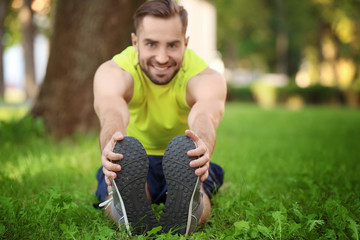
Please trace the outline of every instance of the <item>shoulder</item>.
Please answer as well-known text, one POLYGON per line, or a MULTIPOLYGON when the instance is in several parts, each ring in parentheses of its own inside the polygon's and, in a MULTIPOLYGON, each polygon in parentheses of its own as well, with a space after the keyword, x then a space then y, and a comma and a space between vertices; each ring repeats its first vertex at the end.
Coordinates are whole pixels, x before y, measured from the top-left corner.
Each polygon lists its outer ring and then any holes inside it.
POLYGON ((134 63, 130 60, 136 59, 133 61, 137 60, 137 57, 135 56, 136 52, 132 46, 128 47, 120 53, 115 55, 112 59, 107 61, 100 65, 95 74, 95 80, 99 77, 101 78, 105 76, 106 78, 104 79, 111 79, 120 77, 122 79, 124 78, 128 80, 132 79, 132 70, 130 66, 134 65, 135 67, 136 63, 137 62, 134 63))
POLYGON ((188 80, 189 79, 195 76, 204 71, 208 67, 205 61, 199 56, 191 49, 187 48, 185 54, 184 53, 184 58, 182 66, 183 72, 184 70, 185 76, 188 80))
POLYGON ((128 47, 120 53, 114 56, 112 59, 116 64, 126 71, 133 75, 134 74, 136 74, 136 67, 138 64, 138 55, 133 46, 130 46, 128 47))
POLYGON ((109 60, 100 65, 95 74, 94 81, 94 92, 105 92, 109 94, 113 93, 116 94, 120 94, 126 98, 132 98, 129 95, 130 91, 133 87, 133 78, 131 74, 123 69, 116 63, 112 60, 109 60))
POLYGON ((211 88, 220 87, 217 91, 222 91, 226 90, 226 82, 223 76, 218 72, 208 67, 207 68, 198 74, 189 79, 188 85, 187 87, 189 91, 193 91, 198 90, 199 87, 204 88, 211 88))
POLYGON ((212 81, 214 81, 225 82, 225 81, 222 75, 217 71, 209 67, 208 67, 201 72, 192 78, 199 80, 197 81, 202 80, 212 79, 212 81))
POLYGON ((208 67, 198 74, 194 76, 188 81, 187 88, 187 100, 189 105, 192 106, 196 101, 200 100, 204 100, 217 99, 225 101, 226 95, 226 82, 223 76, 218 72, 208 67))

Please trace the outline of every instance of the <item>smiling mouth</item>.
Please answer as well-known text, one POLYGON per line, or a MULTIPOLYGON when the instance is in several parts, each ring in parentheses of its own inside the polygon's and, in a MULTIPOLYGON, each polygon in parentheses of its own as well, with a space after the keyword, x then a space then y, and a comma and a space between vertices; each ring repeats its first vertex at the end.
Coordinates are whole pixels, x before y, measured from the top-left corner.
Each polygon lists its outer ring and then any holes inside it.
POLYGON ((169 69, 170 67, 171 66, 161 67, 157 66, 153 66, 156 70, 161 71, 165 71, 169 69))

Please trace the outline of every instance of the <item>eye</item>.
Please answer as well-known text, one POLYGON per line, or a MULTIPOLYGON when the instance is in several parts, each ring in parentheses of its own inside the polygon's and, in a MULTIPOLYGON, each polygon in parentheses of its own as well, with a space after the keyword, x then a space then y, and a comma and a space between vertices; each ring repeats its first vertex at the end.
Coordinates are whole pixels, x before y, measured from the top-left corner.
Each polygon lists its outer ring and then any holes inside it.
POLYGON ((176 48, 176 44, 172 43, 171 44, 170 43, 168 47, 171 49, 172 49, 176 48))
POLYGON ((155 47, 155 43, 151 42, 149 42, 145 45, 150 48, 154 48, 155 47))

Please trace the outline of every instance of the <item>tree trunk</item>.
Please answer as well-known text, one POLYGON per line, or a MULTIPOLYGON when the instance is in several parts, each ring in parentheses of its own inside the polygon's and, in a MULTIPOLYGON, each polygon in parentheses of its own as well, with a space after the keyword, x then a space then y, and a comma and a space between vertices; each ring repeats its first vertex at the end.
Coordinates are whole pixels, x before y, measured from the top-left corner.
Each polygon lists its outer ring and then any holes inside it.
POLYGON ((4 48, 3 44, 4 28, 4 21, 7 14, 8 7, 9 3, 9 0, 1 0, 0 3, 0 99, 2 99, 4 95, 5 91, 5 83, 3 59, 4 48))
POLYGON ((276 0, 277 23, 277 27, 276 48, 277 58, 276 69, 277 73, 288 74, 288 58, 287 60, 289 46, 288 41, 289 43, 288 36, 288 35, 286 27, 286 17, 284 9, 284 4, 282 0, 276 0))
POLYGON ((25 65, 25 88, 28 99, 34 99, 36 96, 38 91, 36 83, 35 71, 34 54, 34 42, 35 28, 33 22, 33 12, 31 6, 32 0, 24 0, 23 5, 20 10, 19 14, 19 18, 21 23, 23 36, 23 40, 22 42, 24 55, 25 65))
POLYGON ((47 128, 50 132, 58 137, 63 137, 78 131, 83 132, 99 127, 98 120, 93 109, 93 78, 96 70, 100 64, 107 60, 130 44, 130 34, 133 29, 132 15, 136 8, 144 1, 136 0, 90 0, 84 1, 62 0, 57 2, 54 31, 51 39, 49 60, 45 77, 37 100, 32 110, 32 115, 42 117, 47 128))

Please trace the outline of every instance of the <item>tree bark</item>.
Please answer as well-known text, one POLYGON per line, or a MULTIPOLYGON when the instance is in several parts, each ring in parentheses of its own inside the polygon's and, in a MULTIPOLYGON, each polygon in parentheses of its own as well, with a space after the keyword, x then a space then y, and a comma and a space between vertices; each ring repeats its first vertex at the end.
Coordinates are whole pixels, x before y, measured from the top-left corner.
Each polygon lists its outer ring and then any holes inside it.
POLYGON ((31 6, 32 0, 24 0, 23 5, 20 10, 19 15, 20 22, 21 22, 23 38, 22 42, 24 55, 25 65, 25 88, 28 99, 34 99, 36 96, 38 91, 36 83, 35 69, 34 56, 34 45, 35 27, 33 23, 33 12, 31 6))
POLYGON ((286 17, 284 9, 284 4, 282 0, 276 0, 277 23, 277 29, 276 46, 276 50, 277 56, 276 69, 277 73, 288 74, 288 58, 287 60, 289 45, 288 34, 286 28, 286 17))
POLYGON ((6 17, 9 5, 10 0, 4 0, 0 1, 0 99, 2 99, 4 95, 5 91, 5 84, 4 69, 3 56, 4 50, 3 41, 4 31, 5 33, 4 25, 5 17, 6 17))
POLYGON ((84 1, 62 0, 57 2, 54 31, 51 39, 49 60, 45 77, 37 100, 32 110, 32 114, 43 118, 45 125, 49 132, 59 137, 67 136, 78 131, 83 132, 99 128, 99 123, 93 108, 93 78, 96 70, 100 64, 107 60, 130 44, 130 34, 133 29, 132 15, 136 8, 144 1, 136 0, 90 0, 84 1))

